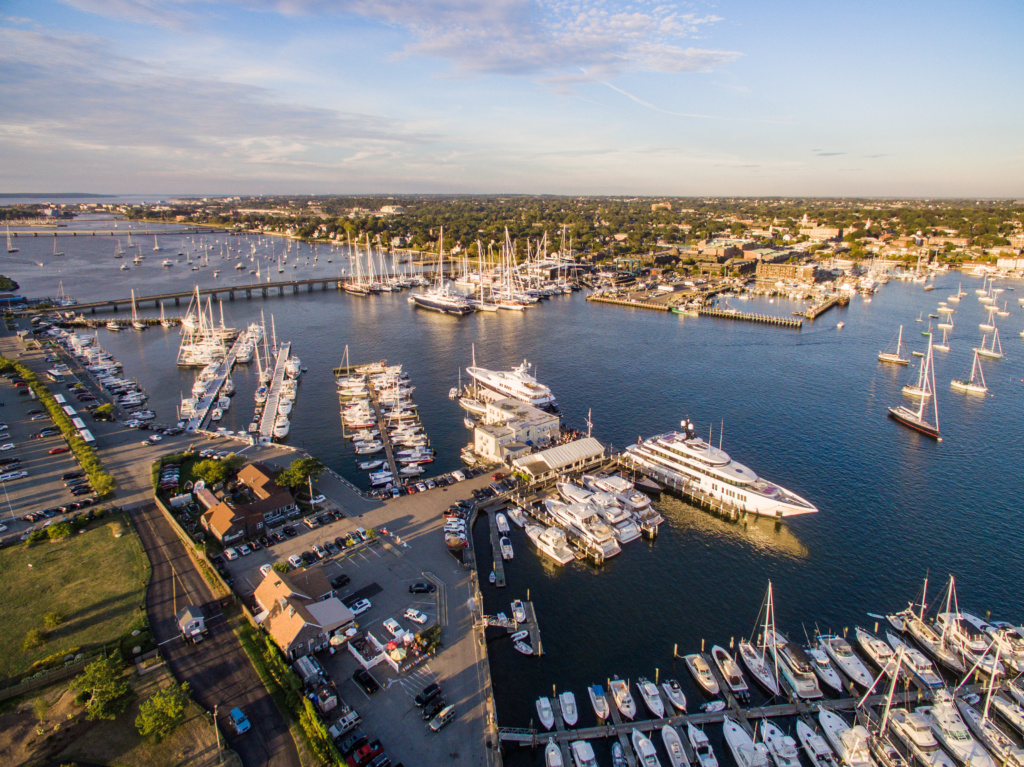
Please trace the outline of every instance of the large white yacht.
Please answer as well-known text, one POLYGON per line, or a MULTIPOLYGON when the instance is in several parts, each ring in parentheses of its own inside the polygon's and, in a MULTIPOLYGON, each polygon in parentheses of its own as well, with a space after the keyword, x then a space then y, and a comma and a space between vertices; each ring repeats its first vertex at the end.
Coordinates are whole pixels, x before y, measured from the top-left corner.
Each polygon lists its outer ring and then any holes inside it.
POLYGON ((933 705, 929 707, 918 707, 917 712, 930 716, 932 730, 937 739, 959 763, 973 767, 995 767, 995 762, 985 749, 972 737, 955 706, 954 700, 948 691, 939 689, 935 692, 933 705))
POLYGON ((567 543, 565 533, 557 527, 545 527, 541 525, 530 524, 526 525, 526 534, 541 551, 559 564, 567 564, 574 559, 573 553, 567 543))
POLYGON ((807 500, 760 477, 749 468, 731 459, 726 452, 709 444, 696 435, 692 422, 684 420, 680 431, 655 436, 626 449, 622 460, 642 471, 652 473, 655 479, 668 482, 674 489, 689 493, 698 492, 730 504, 744 511, 770 517, 782 517, 817 512, 817 508, 807 500))
POLYGON ((567 504, 549 498, 545 503, 545 508, 557 522, 585 540, 601 552, 606 559, 621 553, 621 548, 611 528, 592 506, 577 503, 567 504))
POLYGON ((552 412, 558 412, 557 402, 549 387, 538 382, 529 372, 532 365, 525 361, 511 371, 495 371, 476 366, 467 368, 467 373, 479 384, 504 396, 516 399, 538 408, 552 412))
POLYGON ((641 529, 630 513, 622 508, 612 495, 602 492, 592 492, 573 483, 565 482, 558 482, 556 487, 560 495, 569 503, 582 503, 591 505, 606 521, 612 528, 615 535, 621 544, 628 543, 641 537, 641 529))

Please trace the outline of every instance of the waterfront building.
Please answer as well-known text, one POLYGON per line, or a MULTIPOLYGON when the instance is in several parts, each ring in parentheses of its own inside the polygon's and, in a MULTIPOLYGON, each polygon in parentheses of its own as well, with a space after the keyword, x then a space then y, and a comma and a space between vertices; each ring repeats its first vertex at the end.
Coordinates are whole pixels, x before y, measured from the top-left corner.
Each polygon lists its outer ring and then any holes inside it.
POLYGON ((491 461, 506 462, 530 452, 532 446, 544 446, 560 435, 560 420, 558 416, 512 398, 504 398, 487 403, 483 421, 474 428, 474 453, 491 461))
POLYGON ((255 616, 256 621, 268 634, 290 660, 328 648, 334 635, 343 637, 345 630, 353 626, 355 618, 351 611, 336 597, 321 568, 313 570, 300 569, 290 573, 280 573, 271 569, 256 589, 254 596, 261 612, 255 616))
POLYGON ((566 472, 583 471, 601 464, 605 461, 605 448, 598 440, 591 437, 585 437, 566 444, 514 459, 512 463, 515 470, 526 474, 530 481, 542 481, 552 479, 566 472))

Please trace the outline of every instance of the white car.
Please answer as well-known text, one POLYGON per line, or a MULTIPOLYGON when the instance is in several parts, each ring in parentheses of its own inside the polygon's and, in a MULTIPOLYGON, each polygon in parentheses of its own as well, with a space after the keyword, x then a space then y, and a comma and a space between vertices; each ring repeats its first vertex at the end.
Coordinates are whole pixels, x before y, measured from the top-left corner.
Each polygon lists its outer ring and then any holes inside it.
POLYGON ((314 497, 310 500, 311 505, 317 505, 325 502, 326 498, 323 494, 321 494, 314 497))
POLYGON ((365 612, 371 608, 372 604, 369 599, 361 599, 355 603, 349 608, 353 615, 359 615, 365 612))
POLYGON ((8 528, 6 525, 2 524, 0 524, 0 533, 5 532, 8 528))
POLYGON ((301 557, 297 555, 291 555, 288 559, 289 564, 294 568, 302 567, 303 561, 301 557))
POLYGON ((14 472, 0 474, 0 482, 4 482, 23 478, 28 476, 28 471, 16 471, 14 472))
POLYGON ((244 544, 239 547, 238 552, 241 556, 246 556, 252 553, 252 549, 247 545, 244 544))
POLYGON ((270 574, 273 569, 270 564, 262 564, 259 569, 262 575, 265 577, 270 574))
POLYGON ((228 548, 224 550, 224 556, 228 561, 232 561, 238 559, 239 555, 237 551, 233 548, 228 548))
POLYGON ((394 638, 405 632, 394 618, 389 618, 383 622, 383 625, 394 638))
POLYGON ((452 473, 452 477, 458 482, 464 481, 466 479, 466 475, 460 470, 457 470, 452 473))
POLYGON ((8 451, 13 449, 17 446, 13 443, 8 443, 0 445, 0 452, 8 451))
POLYGON ((427 616, 413 608, 410 608, 405 611, 404 616, 407 619, 417 624, 423 625, 427 620, 427 616))

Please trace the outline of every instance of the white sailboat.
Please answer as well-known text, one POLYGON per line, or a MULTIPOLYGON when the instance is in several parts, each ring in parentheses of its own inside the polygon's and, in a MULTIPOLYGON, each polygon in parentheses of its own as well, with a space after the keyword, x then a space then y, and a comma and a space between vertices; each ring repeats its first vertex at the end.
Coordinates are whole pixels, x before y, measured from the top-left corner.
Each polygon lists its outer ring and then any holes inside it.
POLYGON ((10 230, 10 226, 8 223, 7 228, 7 253, 14 253, 19 251, 19 248, 12 244, 12 236, 10 230))
POLYGON ((909 363, 909 359, 902 357, 902 336, 903 326, 900 325, 897 341, 897 345, 894 352, 885 351, 879 352, 878 357, 879 361, 887 363, 905 365, 909 363))
POLYGON ((982 368, 979 358, 979 354, 977 350, 974 351, 971 374, 969 379, 955 379, 951 381, 951 388, 960 392, 983 394, 987 393, 987 386, 984 379, 982 368))
POLYGON ((132 317, 131 326, 137 330, 145 330, 148 326, 138 318, 137 309, 135 300, 134 289, 132 289, 131 292, 132 317))
POLYGON ((778 660, 775 639, 772 584, 769 582, 764 610, 765 616, 763 628, 763 638, 758 652, 749 640, 745 639, 741 640, 738 647, 740 656, 754 678, 772 695, 778 695, 780 691, 778 679, 778 660), (771 652, 771 659, 766 655, 770 646, 771 652))
POLYGON ((939 327, 943 329, 943 335, 941 343, 933 343, 933 348, 939 351, 948 352, 950 348, 948 342, 947 328, 942 327, 943 323, 939 323, 939 327))
POLYGON ((1001 359, 1003 355, 999 338, 998 328, 993 328, 992 341, 990 345, 986 347, 985 343, 988 336, 984 336, 980 347, 975 347, 974 350, 976 353, 989 358, 997 359, 1001 359))
POLYGON ((58 238, 56 234, 54 234, 54 241, 53 256, 61 256, 65 255, 64 251, 58 248, 58 238))

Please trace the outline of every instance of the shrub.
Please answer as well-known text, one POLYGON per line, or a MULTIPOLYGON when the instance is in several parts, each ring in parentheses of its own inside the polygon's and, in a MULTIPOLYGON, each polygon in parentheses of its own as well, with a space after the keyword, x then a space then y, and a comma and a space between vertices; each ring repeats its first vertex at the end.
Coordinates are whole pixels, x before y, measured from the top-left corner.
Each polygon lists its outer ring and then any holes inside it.
POLYGON ((38 628, 33 628, 28 631, 23 640, 21 648, 25 651, 29 651, 37 648, 43 645, 46 641, 48 637, 47 633, 43 630, 38 628))
POLYGON ((289 572, 290 568, 288 564, 284 562, 275 562, 272 566, 273 570, 278 572, 285 573, 289 572))
POLYGON ((140 705, 140 712, 135 721, 136 728, 144 736, 152 736, 156 742, 170 734, 185 721, 190 685, 186 682, 178 686, 172 685, 157 692, 140 705))
POLYGON ((52 540, 58 540, 69 536, 73 532, 71 524, 67 522, 60 522, 47 528, 47 535, 52 540))
POLYGON ((27 543, 32 544, 47 539, 48 537, 47 531, 44 529, 39 529, 31 532, 27 539, 27 543))
POLYGON ((55 611, 47 613, 44 617, 44 627, 49 630, 55 629, 64 622, 64 615, 55 611))

